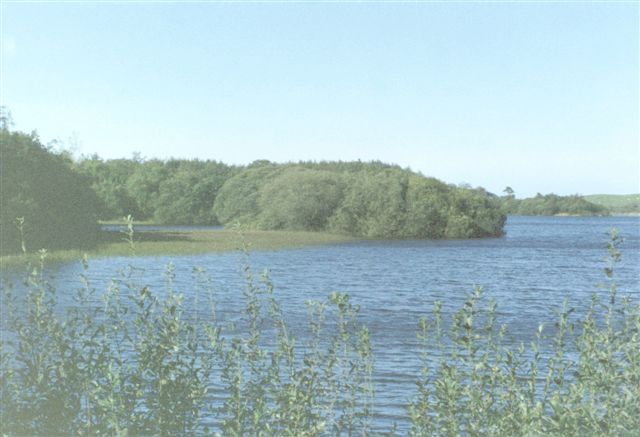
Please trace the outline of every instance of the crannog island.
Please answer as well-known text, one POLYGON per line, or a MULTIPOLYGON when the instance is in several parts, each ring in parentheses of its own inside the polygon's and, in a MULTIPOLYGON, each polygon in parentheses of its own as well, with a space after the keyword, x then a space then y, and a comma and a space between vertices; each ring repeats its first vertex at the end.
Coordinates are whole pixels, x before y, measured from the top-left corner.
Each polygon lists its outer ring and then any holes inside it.
MULTIPOLYGON (((273 248, 344 241, 350 238, 403 239, 479 238, 501 236, 507 214, 534 215, 608 215, 609 210, 580 196, 539 195, 529 199, 517 199, 509 186, 500 197, 480 188, 451 185, 398 166, 377 162, 306 162, 279 164, 260 159, 247 166, 234 166, 210 160, 157 160, 129 159, 103 160, 96 156, 75 161, 65 152, 57 153, 42 144, 36 135, 13 131, 5 127, 1 130, 2 146, 0 197, 0 255, 11 255, 39 249, 102 249, 105 254, 121 253, 125 247, 120 238, 100 232, 99 220, 116 220, 126 216, 158 224, 203 225, 242 225, 258 243, 255 248, 273 248), (259 231, 287 231, 282 233, 259 231)), ((170 253, 230 249, 233 236, 223 232, 214 238, 208 233, 171 236, 157 234, 146 237, 147 249, 170 253), (171 244, 177 241, 203 243, 189 246, 171 244)))

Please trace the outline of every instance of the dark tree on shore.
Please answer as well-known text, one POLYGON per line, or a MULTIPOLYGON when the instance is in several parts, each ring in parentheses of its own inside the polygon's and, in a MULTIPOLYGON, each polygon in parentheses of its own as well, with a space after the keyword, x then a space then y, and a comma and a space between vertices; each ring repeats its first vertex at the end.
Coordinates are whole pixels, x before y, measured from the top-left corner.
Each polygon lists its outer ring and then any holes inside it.
POLYGON ((70 159, 63 154, 57 154, 43 146, 36 135, 10 131, 7 124, 0 131, 0 254, 7 254, 21 252, 23 238, 26 250, 33 251, 42 248, 52 249, 89 247, 96 243, 99 234, 98 215, 103 208, 88 179, 73 171, 70 159), (15 225, 18 217, 22 223, 22 231, 15 225))

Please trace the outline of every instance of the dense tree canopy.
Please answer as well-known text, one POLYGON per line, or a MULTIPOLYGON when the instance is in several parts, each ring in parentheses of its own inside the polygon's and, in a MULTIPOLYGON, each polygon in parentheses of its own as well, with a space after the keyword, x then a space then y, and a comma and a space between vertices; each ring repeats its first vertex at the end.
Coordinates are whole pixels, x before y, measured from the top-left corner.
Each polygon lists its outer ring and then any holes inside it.
POLYGON ((218 193, 214 203, 213 210, 217 217, 220 223, 227 224, 235 222, 251 223, 255 223, 259 210, 260 188, 267 184, 281 171, 280 167, 270 164, 255 166, 249 166, 244 170, 227 180, 218 193))
POLYGON ((141 210, 138 203, 132 196, 127 187, 128 180, 135 174, 137 164, 134 160, 119 159, 104 161, 95 155, 89 159, 84 160, 75 165, 76 170, 87 177, 91 182, 91 187, 101 200, 103 204, 99 214, 101 218, 120 218, 128 215, 132 215, 139 218, 144 218, 144 214, 141 210))
POLYGON ((277 178, 273 178, 260 189, 260 196, 258 200, 259 214, 260 220, 258 226, 269 229, 320 230, 326 229, 328 220, 341 202, 346 183, 341 175, 322 170, 315 170, 297 167, 291 167, 284 170, 277 178))
POLYGON ((233 167, 213 161, 160 160, 124 160, 104 161, 94 158, 77 163, 80 171, 90 176, 95 190, 107 206, 105 218, 114 218, 129 214, 139 219, 147 219, 166 224, 239 224, 260 229, 320 230, 374 238, 468 238, 501 235, 505 218, 500 209, 499 199, 481 189, 456 187, 397 166, 376 162, 307 162, 279 164, 260 159, 245 167, 233 167))
POLYGON ((237 171, 234 167, 214 161, 186 160, 161 160, 121 159, 104 161, 97 156, 77 162, 76 168, 91 179, 93 188, 105 205, 100 218, 107 219, 117 219, 131 214, 136 220, 150 220, 162 224, 218 224, 217 218, 212 209, 217 193, 226 180, 237 171))
POLYGON ((27 250, 88 247, 97 241, 99 228, 97 221, 99 213, 105 209, 91 188, 90 181, 71 169, 72 163, 66 155, 54 153, 42 145, 36 136, 8 130, 4 127, 0 132, 0 254, 18 253, 21 249, 21 236, 15 222, 17 218, 24 218, 24 240, 27 250))
POLYGON ((494 236, 502 234, 505 217, 500 210, 498 198, 480 189, 460 188, 393 166, 377 163, 330 163, 262 164, 248 167, 231 178, 220 189, 213 209, 221 223, 240 223, 252 227, 271 229, 322 230, 374 238, 465 238, 494 236))
POLYGON ((153 216, 155 221, 162 223, 183 224, 218 224, 217 218, 213 212, 213 205, 218 192, 233 170, 221 163, 209 161, 181 161, 170 176, 160 182, 158 186, 158 193, 154 208, 153 216))

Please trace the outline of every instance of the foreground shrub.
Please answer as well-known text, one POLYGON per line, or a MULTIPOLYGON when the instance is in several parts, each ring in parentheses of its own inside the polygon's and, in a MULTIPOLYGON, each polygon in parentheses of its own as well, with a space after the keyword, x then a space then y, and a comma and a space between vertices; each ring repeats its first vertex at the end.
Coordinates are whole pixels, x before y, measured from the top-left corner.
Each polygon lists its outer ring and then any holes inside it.
POLYGON ((440 303, 436 303, 431 317, 421 319, 418 337, 422 345, 423 363, 422 375, 418 383, 418 394, 409 405, 412 435, 555 435, 604 436, 637 435, 640 428, 640 306, 627 298, 618 299, 616 284, 612 281, 614 264, 621 258, 617 247, 620 239, 614 231, 609 248, 608 264, 605 271, 610 281, 608 299, 603 303, 595 294, 585 318, 573 324, 570 315, 573 311, 565 301, 558 313, 558 321, 547 338, 542 325, 538 328, 535 341, 526 348, 522 345, 516 349, 505 346, 506 326, 496 325, 496 302, 491 302, 485 307, 480 305, 481 292, 478 288, 466 301, 463 308, 455 315, 450 331, 444 332, 440 303), (428 354, 437 351, 435 360, 428 354))
MULTIPOLYGON (((272 294, 272 287, 266 275, 256 284, 250 269, 246 267, 247 287, 244 294, 246 305, 242 326, 229 326, 216 322, 215 306, 210 299, 212 313, 204 320, 186 313, 182 304, 183 296, 175 291, 173 267, 167 267, 162 300, 149 287, 138 285, 139 272, 132 267, 113 280, 105 293, 98 297, 89 280, 87 263, 74 301, 64 313, 57 302, 60 297, 44 278, 43 271, 46 254, 43 250, 40 265, 33 268, 25 280, 23 296, 16 296, 8 283, 3 288, 2 340, 0 344, 1 374, 0 433, 8 435, 178 435, 211 434, 204 418, 214 418, 216 426, 226 435, 316 435, 368 429, 370 419, 372 356, 367 330, 357 322, 358 310, 345 294, 333 293, 325 303, 309 303, 311 340, 302 354, 283 319, 279 304, 272 294), (212 384, 224 386, 224 402, 212 405, 206 395, 212 384)), ((205 273, 195 268, 194 281, 201 292, 211 293, 205 273)))
POLYGON ((210 360, 197 336, 194 327, 184 322, 179 295, 173 292, 171 270, 167 272, 167 296, 160 302, 147 287, 133 287, 129 272, 113 282, 99 302, 84 272, 82 276, 83 285, 64 316, 60 314, 55 290, 43 279, 41 265, 29 275, 25 282, 26 294, 20 303, 7 288, 3 298, 7 311, 3 316, 3 347, 9 354, 4 356, 2 384, 2 432, 11 435, 71 435, 76 434, 99 435, 181 435, 195 430, 198 425, 210 369, 210 360), (129 293, 122 297, 123 286, 129 293))
MULTIPOLYGON (((358 309, 345 294, 332 293, 326 302, 309 302, 309 339, 300 345, 287 325, 267 273, 256 279, 246 263, 245 308, 241 319, 234 326, 218 321, 209 278, 203 270, 194 268, 195 310, 208 298, 211 310, 205 318, 201 312, 185 311, 182 295, 175 290, 173 267, 166 269, 164 291, 139 284, 140 272, 132 267, 122 272, 103 293, 96 293, 89 279, 87 262, 73 303, 63 312, 57 301, 69 296, 58 295, 42 275, 47 252, 42 251, 40 265, 31 267, 24 285, 25 294, 17 296, 9 284, 3 286, 2 341, 0 345, 0 433, 10 435, 206 435, 218 431, 231 436, 250 435, 306 436, 321 435, 370 435, 380 431, 371 426, 375 416, 372 350, 368 330, 358 322, 358 309), (221 401, 212 401, 214 390, 221 390, 221 401)), ((640 306, 628 299, 619 299, 612 277, 615 263, 620 259, 618 235, 613 235, 609 248, 609 294, 604 303, 595 296, 583 320, 574 321, 567 303, 559 310, 555 327, 538 329, 535 341, 528 348, 508 346, 506 327, 497 324, 495 301, 484 305, 480 289, 471 294, 449 324, 444 322, 440 303, 435 304, 433 314, 419 321, 418 337, 422 346, 423 369, 417 380, 417 393, 407 404, 408 433, 415 436, 446 435, 637 435, 640 423, 640 306)))

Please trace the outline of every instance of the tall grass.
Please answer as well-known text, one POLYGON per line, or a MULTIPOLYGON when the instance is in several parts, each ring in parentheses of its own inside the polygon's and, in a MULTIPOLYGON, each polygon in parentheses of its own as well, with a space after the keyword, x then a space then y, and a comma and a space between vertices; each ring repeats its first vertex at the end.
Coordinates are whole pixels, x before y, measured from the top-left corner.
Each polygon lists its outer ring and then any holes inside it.
MULTIPOLYGON (((42 250, 39 262, 30 266, 22 287, 3 286, 2 311, 0 433, 8 435, 260 435, 269 436, 372 435, 383 432, 372 427, 375 416, 374 359, 368 329, 358 321, 359 309, 346 294, 332 293, 325 302, 308 302, 308 329, 310 333, 302 343, 288 325, 267 272, 256 277, 246 260, 243 317, 234 325, 220 321, 216 314, 215 295, 205 271, 194 268, 195 306, 210 305, 210 313, 188 311, 176 286, 173 266, 166 267, 164 290, 153 290, 141 283, 135 267, 125 269, 100 293, 91 284, 88 261, 83 260, 84 269, 72 303, 65 301, 72 292, 59 293, 45 280, 46 252, 42 250), (217 388, 222 388, 222 401, 211 401, 217 388)), ((497 323, 496 302, 485 302, 480 289, 473 291, 451 322, 443 321, 442 304, 436 302, 432 313, 418 321, 423 366, 414 396, 406 403, 411 435, 638 435, 640 424, 640 308, 637 302, 619 296, 613 276, 620 255, 618 234, 612 234, 607 265, 608 298, 602 301, 595 296, 587 313, 578 321, 565 301, 554 327, 539 327, 534 343, 513 348, 506 344, 507 327, 497 323)), ((130 234, 131 250, 135 250, 134 237, 130 234)))

